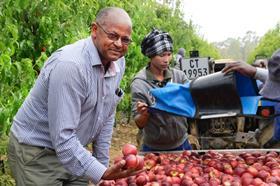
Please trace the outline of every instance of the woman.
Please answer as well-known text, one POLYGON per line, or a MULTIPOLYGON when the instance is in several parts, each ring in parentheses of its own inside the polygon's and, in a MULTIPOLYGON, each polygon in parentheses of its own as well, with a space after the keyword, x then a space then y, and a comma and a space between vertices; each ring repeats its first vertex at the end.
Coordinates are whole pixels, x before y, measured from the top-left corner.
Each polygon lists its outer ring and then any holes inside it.
POLYGON ((136 124, 143 134, 143 142, 142 151, 158 151, 181 150, 192 149, 188 141, 188 137, 187 133, 188 129, 187 119, 184 117, 173 115, 167 113, 151 112, 148 111, 148 106, 153 105, 153 99, 150 93, 150 89, 164 87, 169 82, 184 84, 187 80, 186 75, 181 71, 169 67, 172 58, 173 44, 172 38, 168 33, 155 29, 153 29, 143 40, 141 46, 142 53, 149 58, 147 66, 138 72, 134 78, 131 85, 132 101, 132 113, 136 124))

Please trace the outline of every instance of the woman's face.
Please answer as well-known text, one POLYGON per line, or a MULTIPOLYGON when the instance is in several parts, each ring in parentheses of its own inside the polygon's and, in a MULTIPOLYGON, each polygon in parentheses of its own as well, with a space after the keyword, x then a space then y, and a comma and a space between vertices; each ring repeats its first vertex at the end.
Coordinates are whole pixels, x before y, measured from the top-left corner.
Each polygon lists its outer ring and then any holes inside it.
POLYGON ((168 69, 170 62, 172 58, 172 52, 168 51, 167 51, 165 52, 164 52, 151 58, 151 62, 150 65, 160 71, 164 71, 164 70, 168 69))

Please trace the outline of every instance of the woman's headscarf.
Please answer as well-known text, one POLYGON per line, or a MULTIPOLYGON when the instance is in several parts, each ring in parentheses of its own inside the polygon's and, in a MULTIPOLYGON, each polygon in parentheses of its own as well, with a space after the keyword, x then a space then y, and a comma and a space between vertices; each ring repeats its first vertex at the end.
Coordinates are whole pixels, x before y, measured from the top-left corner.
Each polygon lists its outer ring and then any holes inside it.
POLYGON ((141 51, 144 55, 148 57, 152 57, 160 54, 166 51, 173 51, 173 41, 170 35, 166 32, 160 31, 162 30, 153 29, 150 33, 146 35, 141 44, 141 51))

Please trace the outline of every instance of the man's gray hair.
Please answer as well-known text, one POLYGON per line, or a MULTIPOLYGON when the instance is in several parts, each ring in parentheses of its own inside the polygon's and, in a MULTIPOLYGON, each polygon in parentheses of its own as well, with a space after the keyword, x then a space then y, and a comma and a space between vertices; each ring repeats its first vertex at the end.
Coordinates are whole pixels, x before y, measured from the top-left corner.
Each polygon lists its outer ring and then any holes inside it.
POLYGON ((124 9, 116 7, 107 7, 102 9, 101 9, 96 16, 96 22, 101 23, 99 24, 103 24, 109 17, 111 13, 114 13, 122 15, 127 15, 128 18, 130 18, 128 14, 124 9))

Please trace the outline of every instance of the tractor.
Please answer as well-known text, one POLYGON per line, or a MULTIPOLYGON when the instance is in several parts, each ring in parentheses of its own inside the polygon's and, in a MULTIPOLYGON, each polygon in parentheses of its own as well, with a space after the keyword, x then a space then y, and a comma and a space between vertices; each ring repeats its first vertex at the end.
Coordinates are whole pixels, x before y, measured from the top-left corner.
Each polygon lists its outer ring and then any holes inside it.
MULTIPOLYGON (((195 118, 189 118, 189 135, 189 139, 194 149, 198 149, 202 150, 207 149, 233 149, 256 148, 262 148, 263 144, 272 136, 274 107, 272 102, 266 100, 260 99, 258 103, 259 105, 257 108, 256 113, 247 115, 242 113, 241 115, 244 104, 240 100, 240 93, 245 97, 255 96, 259 96, 256 81, 252 79, 246 80, 250 83, 249 89, 247 84, 244 84, 244 79, 239 79, 233 74, 226 76, 220 72, 226 64, 235 61, 230 59, 226 59, 214 60, 210 58, 199 58, 197 52, 195 52, 196 55, 183 61, 183 70, 190 79, 190 89, 195 105, 197 112, 195 118), (195 71, 196 72, 200 72, 200 68, 202 72, 208 72, 202 75, 195 73, 195 77, 191 78, 195 71), (204 62, 204 64, 199 64, 199 62, 204 62)), ((249 102, 245 102, 245 104, 252 104, 249 102)), ((246 106, 250 108, 250 105, 246 106)))

